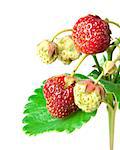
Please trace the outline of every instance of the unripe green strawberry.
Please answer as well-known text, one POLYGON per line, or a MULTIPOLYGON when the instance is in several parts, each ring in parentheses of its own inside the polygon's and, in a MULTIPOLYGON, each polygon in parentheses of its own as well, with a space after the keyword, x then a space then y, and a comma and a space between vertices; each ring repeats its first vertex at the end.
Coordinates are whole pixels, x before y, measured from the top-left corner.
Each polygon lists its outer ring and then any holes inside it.
POLYGON ((81 109, 86 112, 92 112, 96 110, 99 106, 100 104, 103 100, 105 96, 105 92, 102 86, 97 84, 96 86, 93 81, 89 80, 84 80, 82 81, 77 82, 74 88, 74 100, 76 105, 81 109))
POLYGON ((43 63, 50 64, 56 60, 57 56, 57 47, 56 43, 46 40, 45 40, 41 42, 37 45, 37 55, 41 57, 39 58, 41 58, 43 63))
POLYGON ((113 62, 115 61, 106 61, 103 66, 103 69, 104 75, 110 75, 115 73, 117 69, 117 67, 115 63, 113 62))
POLYGON ((60 60, 65 64, 69 64, 74 60, 78 59, 80 55, 80 53, 76 51, 73 40, 72 41, 72 36, 68 35, 70 36, 65 36, 59 40, 58 39, 57 45, 58 43, 58 59, 60 60))

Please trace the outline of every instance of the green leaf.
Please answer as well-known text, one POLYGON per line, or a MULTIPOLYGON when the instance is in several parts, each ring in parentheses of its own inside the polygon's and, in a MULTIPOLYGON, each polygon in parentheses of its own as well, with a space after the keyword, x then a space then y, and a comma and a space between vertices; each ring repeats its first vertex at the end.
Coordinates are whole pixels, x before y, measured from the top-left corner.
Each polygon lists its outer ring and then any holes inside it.
POLYGON ((88 76, 91 76, 95 78, 96 79, 100 74, 97 70, 93 70, 91 73, 90 72, 88 76))
POLYGON ((120 74, 117 79, 116 83, 120 83, 120 74))
MULTIPOLYGON (((116 99, 119 103, 120 106, 120 83, 119 82, 115 83, 111 82, 113 81, 109 81, 102 79, 101 78, 100 82, 104 87, 107 93, 112 93, 116 99)), ((97 71, 97 70, 92 71, 89 75, 89 76, 95 77, 93 78, 97 78, 99 74, 97 71)))
MULTIPOLYGON (((62 119, 54 118, 50 115, 46 108, 46 101, 43 94, 43 84, 42 86, 34 91, 35 94, 31 96, 28 98, 28 102, 25 106, 25 108, 24 112, 25 116, 23 120, 24 125, 23 130, 24 130, 26 134, 32 135, 36 135, 40 133, 51 131, 56 131, 60 132, 62 131, 66 131, 69 133, 73 131, 77 128, 79 128, 85 123, 89 121, 92 116, 95 116, 96 112, 88 113, 82 112, 84 111, 79 110, 76 112, 67 117, 62 119)), ((76 76, 80 79, 86 79, 87 77, 83 76, 85 75, 76 74, 76 76)))
POLYGON ((81 80, 88 79, 90 79, 86 76, 81 74, 75 74, 74 76, 81 80))

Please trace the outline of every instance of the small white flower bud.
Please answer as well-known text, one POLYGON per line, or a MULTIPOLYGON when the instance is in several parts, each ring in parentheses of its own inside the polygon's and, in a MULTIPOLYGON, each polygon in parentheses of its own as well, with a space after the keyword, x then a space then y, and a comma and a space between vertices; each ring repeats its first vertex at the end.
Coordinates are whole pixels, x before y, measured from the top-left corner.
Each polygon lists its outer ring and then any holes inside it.
POLYGON ((110 75, 115 73, 117 69, 117 67, 115 63, 113 62, 115 61, 106 61, 103 66, 103 69, 104 75, 110 75))

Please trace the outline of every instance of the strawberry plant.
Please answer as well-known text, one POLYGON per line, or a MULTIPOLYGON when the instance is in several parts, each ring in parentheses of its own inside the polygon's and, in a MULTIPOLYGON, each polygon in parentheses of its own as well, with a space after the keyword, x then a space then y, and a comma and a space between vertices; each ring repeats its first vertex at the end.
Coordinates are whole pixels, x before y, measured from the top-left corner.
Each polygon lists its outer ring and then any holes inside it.
POLYGON ((115 122, 116 110, 120 108, 120 46, 119 48, 120 41, 120 37, 113 39, 112 37, 112 33, 110 29, 110 25, 113 24, 120 28, 120 25, 114 22, 107 19, 103 20, 98 16, 91 15, 87 15, 87 16, 80 18, 75 24, 72 29, 63 30, 54 35, 50 40, 45 40, 41 42, 37 45, 37 53, 43 62, 44 63, 49 64, 53 63, 57 59, 64 63, 62 64, 69 65, 73 61, 78 60, 78 65, 73 69, 72 73, 67 73, 56 76, 51 77, 42 82, 38 88, 34 90, 34 94, 28 98, 28 102, 25 106, 23 121, 24 125, 23 129, 27 135, 36 135, 44 132, 53 131, 60 131, 58 132, 66 131, 69 133, 73 132, 76 128, 80 128, 83 124, 88 122, 91 118, 95 116, 99 107, 103 103, 105 103, 107 108, 109 124, 110 150, 113 150, 114 144, 114 134, 115 122), (89 56, 94 59, 95 63, 93 71, 86 76, 76 72, 82 62, 89 56), (103 53, 102 64, 98 59, 99 53, 103 53), (58 39, 57 37, 65 32, 70 33, 58 39), (116 53, 116 49, 119 49, 118 53, 116 53))

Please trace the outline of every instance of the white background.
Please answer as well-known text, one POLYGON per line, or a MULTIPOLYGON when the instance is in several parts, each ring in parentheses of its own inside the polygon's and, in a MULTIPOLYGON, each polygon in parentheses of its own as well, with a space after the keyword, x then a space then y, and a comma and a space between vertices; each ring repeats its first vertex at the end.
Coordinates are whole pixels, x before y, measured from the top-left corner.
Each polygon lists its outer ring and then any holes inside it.
MULTIPOLYGON (((85 124, 81 129, 77 130, 71 134, 64 133, 57 133, 53 132, 31 137, 25 135, 22 129, 23 108, 27 101, 27 97, 32 94, 33 90, 39 86, 42 80, 54 75, 59 74, 66 72, 71 72, 76 63, 76 61, 69 66, 65 66, 60 62, 58 61, 51 65, 42 64, 35 54, 35 47, 37 43, 44 39, 49 38, 55 33, 59 30, 66 28, 71 28, 79 17, 90 13, 99 15, 104 18, 108 17, 112 20, 120 22, 120 15, 119 11, 120 5, 119 0, 50 0, 1 0, 0 3, 0 88, 0 139, 0 149, 3 150, 13 149, 20 150, 33 150, 48 149, 57 150, 65 149, 74 150, 72 149, 87 150, 89 149, 94 150, 109 150, 108 143, 108 125, 107 114, 105 106, 102 104, 95 118, 91 119, 89 123, 85 124)), ((115 150, 120 150, 120 112, 117 112, 116 124, 115 141, 115 150)), ((90 71, 93 62, 90 56, 87 61, 84 62, 78 72, 86 74, 90 71)), ((115 31, 115 36, 119 36, 120 32, 119 29, 115 31)))

